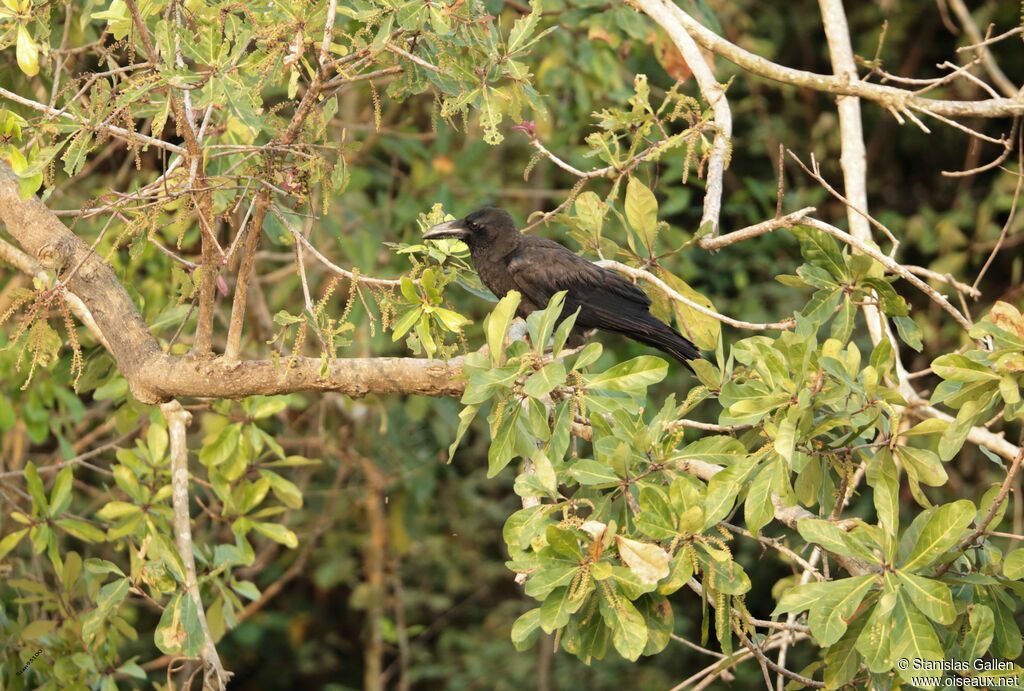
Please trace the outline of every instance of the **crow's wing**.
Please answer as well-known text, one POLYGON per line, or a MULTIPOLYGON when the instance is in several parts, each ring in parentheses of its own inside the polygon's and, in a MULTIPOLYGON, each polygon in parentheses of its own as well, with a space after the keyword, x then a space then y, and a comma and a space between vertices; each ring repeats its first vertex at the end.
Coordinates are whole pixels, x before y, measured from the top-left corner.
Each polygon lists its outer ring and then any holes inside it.
POLYGON ((558 243, 535 237, 526 237, 515 254, 507 259, 507 268, 513 282, 525 298, 539 308, 545 306, 553 294, 562 290, 567 291, 563 314, 568 315, 580 310, 575 325, 577 329, 597 328, 617 332, 666 352, 682 362, 699 358, 700 354, 695 345, 649 312, 651 300, 644 292, 619 275, 579 257, 558 243))
POLYGON ((599 323, 613 316, 607 311, 647 312, 652 301, 643 291, 618 274, 598 266, 576 255, 558 243, 539 237, 527 236, 508 263, 508 270, 519 290, 539 307, 545 306, 552 295, 566 289, 566 315, 581 306, 580 326, 616 329, 616 325, 599 323))

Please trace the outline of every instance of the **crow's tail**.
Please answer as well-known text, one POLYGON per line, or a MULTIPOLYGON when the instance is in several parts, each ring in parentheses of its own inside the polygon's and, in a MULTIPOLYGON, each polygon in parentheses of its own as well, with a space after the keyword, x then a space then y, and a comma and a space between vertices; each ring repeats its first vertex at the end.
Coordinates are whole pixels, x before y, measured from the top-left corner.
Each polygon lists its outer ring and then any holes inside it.
POLYGON ((627 334, 636 340, 658 349, 673 357, 682 363, 701 358, 700 352, 694 343, 684 337, 674 329, 651 315, 648 315, 643 328, 639 328, 627 334))

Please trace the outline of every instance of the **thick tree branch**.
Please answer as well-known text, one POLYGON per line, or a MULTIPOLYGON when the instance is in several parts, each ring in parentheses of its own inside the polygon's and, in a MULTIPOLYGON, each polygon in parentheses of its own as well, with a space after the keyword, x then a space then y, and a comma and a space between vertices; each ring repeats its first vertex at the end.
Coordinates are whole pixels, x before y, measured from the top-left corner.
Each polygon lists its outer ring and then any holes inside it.
POLYGON ((353 396, 376 394, 415 394, 439 396, 460 396, 463 389, 460 358, 449 361, 411 358, 338 359, 329 361, 322 376, 320 358, 299 358, 289 367, 285 362, 259 361, 236 363, 219 360, 174 357, 164 354, 113 270, 36 198, 24 200, 19 196, 18 179, 6 164, 0 164, 0 219, 27 254, 17 252, 29 270, 33 260, 60 273, 76 267, 66 280, 67 289, 82 300, 136 398, 144 403, 162 403, 181 396, 242 398, 249 395, 282 393, 307 390, 340 392, 353 396))

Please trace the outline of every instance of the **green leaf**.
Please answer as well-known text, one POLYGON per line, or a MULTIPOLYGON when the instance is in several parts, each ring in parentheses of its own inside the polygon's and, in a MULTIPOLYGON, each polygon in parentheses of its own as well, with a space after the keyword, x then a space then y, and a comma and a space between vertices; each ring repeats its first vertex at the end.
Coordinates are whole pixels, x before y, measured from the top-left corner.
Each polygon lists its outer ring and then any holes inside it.
POLYGON ((117 501, 112 501, 106 503, 101 509, 96 512, 96 516, 105 521, 111 522, 129 515, 138 514, 142 511, 141 507, 131 502, 117 501))
POLYGON ((297 509, 302 507, 303 503, 303 496, 301 491, 296 484, 274 472, 260 469, 260 475, 270 483, 270 487, 276 497, 286 506, 292 509, 297 509))
POLYGON ((841 281, 846 279, 848 273, 844 257, 836 241, 830 236, 819 230, 801 226, 793 229, 793 233, 797 236, 804 258, 812 264, 825 269, 835 278, 841 281))
POLYGON ((504 362, 504 341, 521 299, 520 292, 512 290, 508 292, 498 303, 485 320, 484 326, 492 364, 496 367, 504 362))
POLYGON ((778 426, 777 432, 773 443, 776 451, 780 456, 788 462, 791 462, 796 440, 796 424, 799 417, 800 409, 794 405, 778 426))
POLYGON ((809 518, 798 521, 798 530, 800 534, 806 541, 816 543, 828 551, 833 553, 857 558, 879 563, 878 557, 840 528, 826 520, 809 518))
POLYGON ((65 511, 70 505, 71 501, 71 493, 73 477, 73 469, 70 465, 64 467, 58 474, 51 491, 50 500, 50 515, 55 516, 59 515, 65 511))
POLYGON ((554 389, 565 382, 567 373, 563 361, 555 360, 546 365, 529 377, 523 387, 523 392, 529 396, 536 398, 540 398, 548 394, 554 389))
POLYGON ((30 461, 25 466, 24 475, 29 493, 33 500, 34 508, 38 509, 39 513, 48 514, 48 504, 43 484, 34 463, 30 461))
POLYGON ((896 454, 907 472, 912 478, 930 486, 936 487, 944 485, 948 479, 946 472, 937 454, 927 449, 905 446, 901 446, 896 448, 896 454))
POLYGON ((863 614, 851 622, 847 631, 838 642, 825 651, 823 678, 827 689, 839 689, 851 681, 860 669, 861 656, 856 647, 856 643, 866 624, 868 617, 863 614))
POLYGON ((716 435, 703 437, 685 446, 672 457, 671 462, 690 460, 697 460, 710 463, 727 466, 742 460, 746 457, 746 449, 741 441, 728 435, 716 435))
MULTIPOLYGON (((893 611, 892 650, 894 658, 915 661, 926 661, 932 663, 938 663, 946 657, 934 629, 925 616, 914 607, 906 594, 900 591, 893 611)), ((909 681, 912 674, 921 674, 914 670, 901 670, 897 667, 899 676, 909 681)))
POLYGON ((877 575, 865 575, 833 581, 825 584, 829 587, 822 589, 823 594, 810 608, 808 623, 814 636, 822 646, 830 646, 839 640, 847 630, 848 624, 868 591, 878 580, 877 575))
POLYGON ((968 526, 975 517, 976 511, 973 503, 967 500, 960 500, 939 507, 929 516, 921 531, 911 552, 899 567, 906 572, 919 572, 931 565, 941 556, 959 542, 968 526))
POLYGON ((11 533, 0 539, 0 560, 4 559, 19 543, 30 530, 26 528, 11 533))
POLYGON ((879 524, 885 533, 886 543, 889 547, 886 551, 887 558, 891 560, 896 543, 896 534, 899 527, 899 475, 889 449, 883 448, 867 463, 867 482, 873 490, 874 511, 879 516, 879 524))
POLYGON ((569 595, 571 588, 567 587, 560 587, 550 592, 544 601, 540 609, 540 627, 549 634, 565 626, 569 621, 572 611, 569 595))
POLYGON ((942 582, 926 578, 900 570, 896 570, 896 574, 903 585, 902 592, 906 592, 915 606, 929 618, 940 624, 947 625, 952 624, 956 617, 956 610, 953 604, 949 588, 942 582))
POLYGON ((760 535, 760 530, 772 520, 774 512, 773 492, 783 470, 782 460, 775 459, 760 469, 750 486, 744 505, 744 515, 747 528, 756 535, 760 535))
POLYGON ((750 457, 715 474, 709 482, 704 509, 705 514, 704 523, 704 528, 710 528, 726 517, 732 509, 736 498, 742 487, 744 482, 756 463, 757 457, 750 457))
POLYGON ((958 658, 966 660, 972 660, 981 659, 988 650, 993 640, 995 627, 993 612, 989 607, 979 603, 975 603, 970 610, 969 619, 970 627, 964 637, 958 658))
POLYGON ((661 381, 666 375, 668 368, 667 363, 662 359, 652 356, 640 356, 614 366, 601 373, 584 377, 588 389, 625 392, 640 394, 650 385, 661 381))
POLYGON ((493 478, 505 468, 515 455, 515 445, 518 423, 521 410, 518 406, 510 411, 506 411, 493 435, 492 441, 488 451, 488 478, 493 478))
POLYGON ((657 223, 658 203, 652 191, 635 177, 630 177, 627 186, 625 201, 625 210, 626 218, 630 226, 642 240, 646 248, 653 254, 653 249, 657 234, 657 223))
POLYGON ((540 608, 534 608, 521 615, 513 624, 511 632, 511 639, 517 650, 524 651, 531 647, 534 634, 540 625, 540 608))
POLYGON ((678 531, 674 515, 665 491, 661 487, 653 486, 643 486, 640 490, 639 502, 641 509, 640 513, 636 515, 635 522, 637 529, 646 536, 656 540, 671 540, 677 535, 678 531))
POLYGON ((908 316, 897 316, 892 319, 896 325, 898 334, 901 340, 917 352, 921 351, 923 347, 922 337, 920 329, 912 318, 908 316))
POLYGON ((274 523, 264 522, 253 522, 253 527, 256 531, 276 542, 292 549, 298 547, 298 539, 293 531, 282 525, 274 523))
POLYGON ((932 363, 931 367, 934 372, 944 379, 963 382, 989 381, 999 381, 999 375, 992 370, 992 368, 973 361, 963 355, 955 354, 948 354, 936 358, 932 363))
POLYGON ((1003 563, 1003 573, 1006 578, 1013 580, 1021 580, 1024 576, 1024 548, 1018 548, 1006 556, 1003 563))
POLYGON ((418 322, 423 313, 422 307, 414 307, 408 311, 399 318, 393 327, 392 342, 397 342, 407 334, 418 322))
POLYGON ((962 447, 971 429, 979 416, 979 412, 985 412, 979 409, 978 401, 968 400, 959 410, 954 423, 948 425, 939 441, 938 448, 939 455, 942 460, 950 460, 957 454, 962 447))
MULTIPOLYGON (((717 346, 721 332, 721 321, 677 300, 671 300, 671 306, 676 319, 676 324, 681 334, 694 342, 700 350, 714 350, 717 346)), ((661 266, 657 266, 654 271, 657 277, 682 296, 710 310, 716 309, 712 301, 706 296, 695 290, 685 281, 661 266)))
POLYGON ((616 536, 616 542, 620 558, 623 562, 637 577, 641 583, 650 585, 654 584, 669 575, 669 554, 659 546, 619 536, 616 536))
POLYGON ((570 585, 580 568, 577 563, 560 560, 551 560, 543 563, 542 568, 532 574, 523 591, 529 596, 538 599, 546 598, 554 589, 570 585))
POLYGON ((241 425, 236 423, 224 427, 213 441, 204 445, 199 452, 199 459, 202 464, 208 467, 217 467, 235 456, 239 449, 241 434, 241 425))
POLYGON ((547 347, 554 329, 555 324, 562 312, 567 291, 560 291, 551 296, 547 306, 541 310, 536 310, 527 317, 528 332, 536 353, 541 356, 547 347))
POLYGON ((454 439, 448 450, 448 464, 452 461, 455 452, 472 422, 475 418, 480 406, 478 405, 467 405, 459 412, 459 425, 454 439))
POLYGON ((70 518, 62 518, 54 521, 57 526, 73 536, 87 542, 94 543, 103 542, 106 538, 106 534, 101 530, 89 523, 83 520, 70 518))
POLYGON ((614 472, 611 467, 605 464, 594 460, 585 459, 575 462, 569 469, 569 474, 575 481, 581 485, 616 485, 620 482, 620 478, 614 472))
POLYGON ((643 617, 630 601, 622 597, 609 598, 607 591, 602 591, 603 595, 600 599, 600 611, 604 620, 612 631, 612 641, 613 645, 620 655, 628 660, 633 661, 637 660, 646 647, 648 638, 648 629, 643 617))

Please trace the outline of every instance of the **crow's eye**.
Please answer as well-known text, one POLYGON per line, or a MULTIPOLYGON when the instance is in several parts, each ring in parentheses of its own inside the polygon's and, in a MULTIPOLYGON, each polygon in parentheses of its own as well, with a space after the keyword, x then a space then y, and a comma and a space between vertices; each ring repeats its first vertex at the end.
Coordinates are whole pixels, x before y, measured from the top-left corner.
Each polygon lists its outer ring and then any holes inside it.
POLYGON ((476 233, 482 228, 478 224, 472 221, 467 221, 467 226, 470 231, 476 233))

